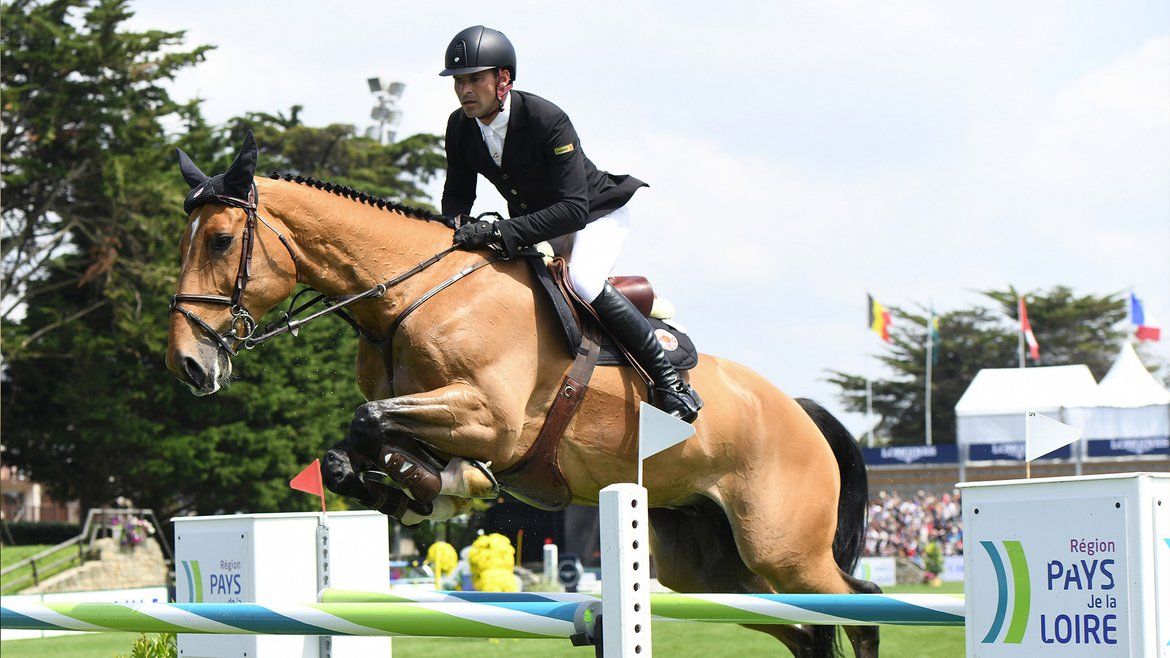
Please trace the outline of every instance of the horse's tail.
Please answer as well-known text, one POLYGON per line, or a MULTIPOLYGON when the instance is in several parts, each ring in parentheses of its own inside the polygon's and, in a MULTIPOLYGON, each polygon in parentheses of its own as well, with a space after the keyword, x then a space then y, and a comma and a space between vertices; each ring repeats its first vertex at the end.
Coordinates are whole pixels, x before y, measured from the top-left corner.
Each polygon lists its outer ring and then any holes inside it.
POLYGON ((852 574, 860 558, 864 542, 868 499, 868 486, 866 469, 860 447, 842 423, 815 401, 798 397, 797 402, 812 419, 826 438, 837 460, 840 476, 840 491, 838 499, 837 527, 832 547, 835 562, 846 574, 852 574))
MULTIPOLYGON (((840 475, 840 492, 838 498, 837 526, 832 546, 834 559, 840 569, 847 575, 851 576, 860 558, 863 549, 868 505, 868 486, 866 469, 860 447, 841 422, 815 401, 798 397, 797 402, 812 419, 827 440, 837 461, 840 475)), ((835 626, 814 625, 810 627, 812 631, 812 656, 841 656, 835 626)))

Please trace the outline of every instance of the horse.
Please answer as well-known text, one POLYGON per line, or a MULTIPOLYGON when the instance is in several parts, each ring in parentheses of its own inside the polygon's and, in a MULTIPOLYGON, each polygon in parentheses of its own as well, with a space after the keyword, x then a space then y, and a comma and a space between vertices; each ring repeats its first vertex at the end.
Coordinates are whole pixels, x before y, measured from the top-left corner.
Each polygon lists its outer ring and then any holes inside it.
MULTIPOLYGON (((257 320, 304 284, 345 308, 360 336, 355 379, 364 399, 339 450, 357 471, 379 462, 387 445, 419 443, 447 459, 442 489, 429 516, 399 507, 403 519, 445 518, 466 508, 457 501, 496 495, 482 466, 498 472, 516 463, 533 444, 573 357, 566 349, 550 304, 534 291, 533 273, 526 263, 500 259, 489 252, 452 250, 452 228, 439 216, 312 179, 255 176, 256 147, 250 132, 229 170, 209 178, 179 150, 180 168, 191 189, 183 205, 190 218, 179 243, 181 267, 171 309, 166 362, 171 373, 198 395, 213 394, 228 382, 236 352, 296 326, 287 315, 261 330, 257 320)), ((867 499, 865 466, 857 443, 839 421, 813 401, 792 399, 750 368, 704 353, 688 375, 707 400, 691 438, 646 460, 644 480, 650 506, 650 548, 661 584, 681 592, 876 593, 878 586, 851 576, 863 544, 867 499)), ((629 367, 598 368, 555 454, 575 504, 597 505, 600 490, 611 483, 635 481, 639 405, 647 395, 643 380, 629 367)), ((835 626, 751 626, 776 637, 798 657, 837 655, 835 626)), ((856 656, 877 656, 879 638, 876 626, 845 627, 856 656)), ((351 477, 348 493, 369 499, 351 477)))

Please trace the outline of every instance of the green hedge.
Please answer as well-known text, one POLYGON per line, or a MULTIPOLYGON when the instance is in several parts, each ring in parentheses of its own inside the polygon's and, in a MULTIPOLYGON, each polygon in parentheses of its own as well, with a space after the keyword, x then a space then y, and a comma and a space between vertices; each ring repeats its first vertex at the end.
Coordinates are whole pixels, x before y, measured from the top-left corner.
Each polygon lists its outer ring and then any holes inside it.
MULTIPOLYGON (((16 545, 37 544, 55 545, 70 539, 80 534, 81 530, 81 525, 59 522, 23 522, 4 523, 16 545)), ((8 542, 8 532, 0 534, 4 541, 8 542)))

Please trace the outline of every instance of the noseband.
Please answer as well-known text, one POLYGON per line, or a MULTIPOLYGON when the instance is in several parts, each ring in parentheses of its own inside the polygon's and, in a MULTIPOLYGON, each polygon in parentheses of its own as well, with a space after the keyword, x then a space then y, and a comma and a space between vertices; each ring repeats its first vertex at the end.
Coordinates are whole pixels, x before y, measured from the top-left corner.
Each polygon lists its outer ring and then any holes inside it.
POLYGON ((238 353, 229 341, 241 342, 249 349, 255 345, 250 342, 257 328, 257 322, 243 305, 243 299, 251 273, 251 265, 255 242, 255 234, 259 221, 272 230, 288 251, 295 265, 297 258, 286 238, 257 213, 257 190, 253 184, 247 200, 217 194, 215 199, 224 205, 243 209, 247 217, 241 240, 241 256, 233 292, 230 296, 178 293, 172 296, 170 302, 170 311, 180 313, 192 321, 223 350, 233 357, 238 353), (193 302, 225 305, 230 307, 232 319, 227 332, 220 334, 205 321, 180 304, 180 302, 193 302))

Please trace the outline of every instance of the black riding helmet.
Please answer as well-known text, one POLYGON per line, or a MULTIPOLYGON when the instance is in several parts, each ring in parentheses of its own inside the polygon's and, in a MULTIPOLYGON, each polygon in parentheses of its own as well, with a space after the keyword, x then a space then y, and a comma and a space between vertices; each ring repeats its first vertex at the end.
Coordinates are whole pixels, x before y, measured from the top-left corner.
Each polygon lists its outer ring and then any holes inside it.
POLYGON ((512 81, 516 80, 516 56, 514 47, 502 32, 478 25, 463 30, 454 37, 447 48, 445 56, 445 68, 439 75, 444 76, 464 75, 481 71, 502 68, 510 71, 512 81))

